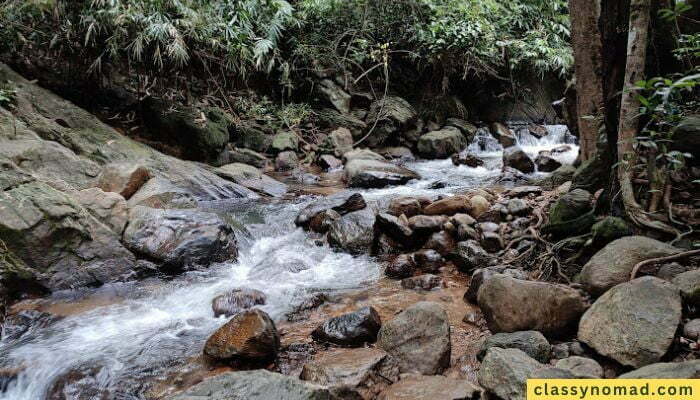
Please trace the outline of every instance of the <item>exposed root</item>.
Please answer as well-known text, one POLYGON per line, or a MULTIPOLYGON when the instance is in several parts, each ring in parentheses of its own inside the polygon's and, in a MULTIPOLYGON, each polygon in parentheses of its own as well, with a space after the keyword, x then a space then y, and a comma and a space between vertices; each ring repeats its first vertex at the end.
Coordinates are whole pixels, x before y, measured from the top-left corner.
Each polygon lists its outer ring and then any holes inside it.
POLYGON ((635 265, 630 275, 630 280, 635 279, 636 275, 642 268, 659 263, 673 261, 697 255, 700 255, 700 249, 696 249, 698 250, 693 250, 684 252, 669 256, 651 259, 643 261, 635 265))

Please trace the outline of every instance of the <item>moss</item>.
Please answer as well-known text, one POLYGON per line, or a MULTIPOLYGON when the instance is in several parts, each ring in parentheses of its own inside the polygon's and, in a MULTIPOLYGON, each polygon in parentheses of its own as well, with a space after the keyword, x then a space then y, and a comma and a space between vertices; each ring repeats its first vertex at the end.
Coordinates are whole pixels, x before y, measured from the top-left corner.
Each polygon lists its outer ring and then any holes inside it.
POLYGON ((624 219, 617 217, 607 217, 593 225, 591 230, 593 235, 593 243, 598 246, 603 246, 615 240, 625 236, 629 236, 633 234, 632 230, 624 219))

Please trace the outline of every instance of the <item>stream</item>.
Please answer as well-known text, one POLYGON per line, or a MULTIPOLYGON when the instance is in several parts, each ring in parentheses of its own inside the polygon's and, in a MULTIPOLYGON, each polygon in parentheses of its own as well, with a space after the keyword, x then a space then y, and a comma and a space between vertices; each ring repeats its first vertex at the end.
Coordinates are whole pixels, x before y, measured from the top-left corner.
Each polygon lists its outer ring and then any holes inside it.
MULTIPOLYGON (((217 295, 236 287, 255 288, 267 294, 268 303, 261 308, 277 321, 303 301, 318 292, 338 294, 370 287, 382 277, 382 266, 369 256, 353 257, 316 243, 292 222, 300 210, 315 199, 311 195, 291 200, 269 200, 239 203, 221 201, 199 206, 228 214, 245 228, 237 232, 240 254, 237 262, 217 264, 205 271, 190 272, 171 279, 150 278, 142 281, 110 284, 97 289, 57 293, 41 301, 45 310, 61 318, 43 317, 22 330, 6 329, 0 342, 0 370, 19 370, 15 379, 0 380, 0 400, 33 400, 49 398, 85 399, 146 399, 149 384, 201 354, 203 343, 212 332, 226 322, 225 318, 214 318, 210 301, 217 295)), ((398 195, 447 194, 456 190, 487 185, 500 175, 502 147, 489 135, 482 131, 469 149, 487 161, 483 167, 454 166, 450 160, 420 161, 405 164, 423 177, 404 186, 373 190, 360 190, 367 200, 387 200, 398 195)), ((549 134, 540 140, 527 134, 518 134, 518 142, 533 159, 540 152, 567 142, 572 150, 554 157, 564 163, 572 163, 578 152, 565 126, 548 126, 549 134)))

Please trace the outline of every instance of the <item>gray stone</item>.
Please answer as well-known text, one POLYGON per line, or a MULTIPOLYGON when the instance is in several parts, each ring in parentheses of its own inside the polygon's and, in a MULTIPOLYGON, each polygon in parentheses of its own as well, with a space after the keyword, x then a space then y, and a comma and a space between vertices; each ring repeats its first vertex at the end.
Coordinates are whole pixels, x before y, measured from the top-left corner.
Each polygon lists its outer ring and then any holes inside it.
POLYGON ((489 350, 483 360, 478 375, 478 379, 479 383, 485 390, 498 396, 498 398, 506 400, 526 400, 526 387, 527 379, 533 377, 536 372, 545 366, 518 349, 505 349, 494 347, 489 350))
POLYGON ((469 143, 459 129, 452 127, 447 127, 440 130, 430 132, 420 137, 417 147, 418 151, 422 157, 429 159, 444 159, 449 157, 453 154, 458 153, 464 149, 469 143))
POLYGON ((516 145, 516 139, 514 135, 510 129, 505 125, 501 123, 492 123, 489 128, 492 136, 498 140, 501 145, 505 148, 511 147, 516 145))
POLYGON ((592 359, 578 356, 572 356, 567 358, 561 359, 556 362, 555 367, 571 371, 577 378, 592 379, 596 379, 603 378, 604 372, 599 363, 592 359))
POLYGON ((216 318, 222 315, 226 317, 231 317, 241 312, 252 308, 257 305, 266 305, 266 295, 262 292, 258 290, 245 288, 241 288, 237 289, 234 289, 224 294, 215 297, 212 302, 212 309, 216 318))
POLYGON ((351 109, 350 107, 351 97, 348 93, 331 79, 322 79, 317 86, 318 93, 329 103, 333 105, 340 113, 349 114, 351 109))
POLYGON ((697 269, 682 273, 673 278, 672 283, 679 288, 684 303, 690 306, 695 307, 700 306, 700 269, 697 269))
POLYGON ((343 157, 343 161, 346 163, 355 160, 364 160, 387 161, 383 156, 368 149, 356 149, 351 151, 344 153, 343 157))
POLYGON ((299 161, 298 157, 295 152, 291 151, 285 151, 278 154, 275 160, 275 169, 278 171, 287 171, 296 169, 299 165, 299 161))
POLYGON ((328 240, 332 247, 341 249, 352 254, 368 254, 372 245, 374 233, 374 227, 376 212, 374 208, 370 207, 343 215, 340 219, 333 220, 329 223, 328 230, 328 240))
POLYGON ((336 129, 329 134, 329 140, 332 147, 334 151, 335 156, 342 158, 344 155, 352 151, 353 149, 354 140, 351 132, 346 128, 340 128, 336 129))
POLYGON ((312 337, 317 341, 352 347, 362 346, 366 343, 374 343, 377 339, 377 334, 381 326, 381 319, 375 309, 371 307, 365 307, 353 312, 330 318, 312 332, 312 337))
POLYGON ((204 345, 204 355, 217 360, 238 363, 254 363, 267 362, 275 359, 280 347, 280 340, 274 323, 266 313, 258 309, 252 309, 237 314, 210 336, 204 345))
POLYGON ((468 241, 458 242, 453 252, 449 254, 449 258, 461 272, 469 272, 478 268, 483 268, 489 265, 491 257, 481 246, 479 243, 473 240, 466 240, 468 241))
POLYGON ((535 331, 522 331, 510 333, 498 333, 484 339, 480 346, 477 356, 479 359, 483 359, 489 349, 494 347, 503 348, 513 348, 521 350, 531 357, 542 363, 547 363, 550 359, 552 347, 545 337, 539 332, 535 331))
POLYGON ((654 277, 644 277, 615 286, 600 297, 582 317, 579 325, 578 338, 604 356, 612 358, 622 364, 638 368, 658 361, 665 355, 672 343, 681 317, 681 299, 677 288, 667 282, 654 277))
POLYGON ((539 154, 535 160, 535 164, 538 172, 552 172, 556 170, 562 166, 562 163, 555 159, 549 155, 545 154, 539 154))
POLYGON ((178 186, 174 185, 169 181, 164 178, 151 178, 137 193, 135 193, 127 202, 130 208, 137 206, 143 206, 152 208, 169 209, 184 209, 196 207, 198 202, 194 196, 188 191, 178 186))
POLYGON ((645 366, 636 370, 623 374, 618 377, 620 379, 696 379, 700 378, 700 360, 693 360, 674 363, 657 363, 645 366))
POLYGON ((105 166, 98 177, 96 186, 106 192, 115 192, 119 194, 127 200, 143 186, 151 177, 149 170, 143 165, 136 163, 112 163, 105 166))
POLYGON ((283 196, 287 191, 287 185, 276 180, 264 174, 254 166, 240 163, 234 163, 225 165, 215 170, 218 176, 228 179, 257 193, 268 196, 277 197, 283 196))
POLYGON ((529 214, 531 210, 531 208, 527 202, 521 199, 512 199, 508 201, 507 208, 509 213, 516 216, 523 216, 529 214))
POLYGON ((401 281, 401 286, 406 289, 423 290, 428 291, 438 287, 442 287, 442 279, 438 276, 430 274, 426 274, 417 276, 406 278, 401 281))
POLYGON ((118 235, 121 236, 127 223, 128 217, 128 209, 126 201, 120 194, 112 192, 105 192, 98 188, 89 188, 74 193, 75 198, 88 212, 118 235))
POLYGON ((391 261, 387 267, 385 271, 385 275, 391 278, 398 279, 402 279, 407 278, 412 276, 416 268, 414 258, 407 254, 403 254, 398 256, 391 261))
POLYGON ((694 319, 689 321, 684 325, 683 332, 684 337, 692 340, 699 341, 700 339, 700 319, 694 319))
POLYGON ((378 400, 478 400, 482 398, 481 389, 466 381, 467 380, 450 378, 438 375, 432 376, 412 375, 402 377, 399 382, 395 383, 378 395, 378 400))
POLYGON ((294 151, 298 150, 299 144, 299 138, 295 132, 291 131, 283 131, 278 133, 273 137, 271 145, 271 150, 275 153, 286 151, 294 151))
POLYGON ((420 175, 406 168, 383 161, 360 159, 355 158, 347 162, 345 169, 345 179, 350 187, 373 188, 380 188, 392 185, 401 185, 415 179, 420 179, 420 175))
POLYGON ((504 167, 508 167, 513 168, 521 172, 526 173, 531 173, 535 171, 535 164, 523 150, 518 146, 512 146, 504 149, 503 152, 503 163, 504 167))

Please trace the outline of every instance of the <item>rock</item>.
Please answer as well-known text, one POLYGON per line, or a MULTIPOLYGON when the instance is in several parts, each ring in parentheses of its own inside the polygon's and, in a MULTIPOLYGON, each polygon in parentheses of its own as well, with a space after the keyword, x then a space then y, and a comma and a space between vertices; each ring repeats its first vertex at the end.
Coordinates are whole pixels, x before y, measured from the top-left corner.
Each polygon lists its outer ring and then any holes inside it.
POLYGON ((556 170, 562 166, 562 163, 555 159, 549 155, 543 154, 539 154, 535 160, 535 165, 538 172, 552 172, 556 170))
POLYGON ((318 92, 324 100, 333 105, 340 113, 349 114, 351 110, 350 106, 351 98, 352 96, 344 90, 331 79, 322 79, 317 86, 318 92))
POLYGON ((127 200, 143 186, 151 177, 151 175, 147 167, 136 163, 112 163, 105 166, 98 177, 96 186, 106 192, 114 192, 119 194, 127 200))
POLYGON ((332 170, 341 168, 343 165, 342 161, 335 157, 327 154, 319 156, 317 164, 326 170, 332 170))
POLYGON ((673 278, 672 283, 679 288, 684 303, 692 307, 700 307, 700 268, 682 273, 673 278))
POLYGON ((235 260, 238 253, 236 240, 232 227, 218 215, 194 210, 161 210, 138 206, 131 209, 129 213, 129 222, 123 236, 124 244, 135 253, 177 269, 207 266, 213 263, 235 260))
POLYGON ((692 340, 699 341, 700 337, 700 319, 694 319, 689 321, 684 325, 683 332, 684 337, 692 340))
POLYGON ((604 374, 603 368, 601 367, 599 363, 592 359, 578 356, 573 356, 567 358, 561 359, 556 362, 555 367, 571 371, 577 378, 586 379, 598 379, 603 378, 604 374))
POLYGON ((408 222, 409 227, 419 235, 429 235, 438 232, 442 230, 443 226, 447 219, 441 215, 417 215, 410 218, 408 222))
POLYGON ((487 268, 478 268, 473 271, 468 288, 463 297, 464 302, 476 303, 478 296, 478 292, 481 287, 485 281, 491 278, 491 277, 497 273, 491 269, 487 268))
POLYGON ((672 132, 672 141, 671 148, 682 153, 690 153, 692 156, 688 163, 695 166, 700 165, 700 138, 700 115, 689 115, 679 122, 672 132))
POLYGON ((598 246, 604 246, 613 241, 620 238, 633 235, 633 233, 626 221, 621 218, 609 216, 594 224, 591 230, 593 243, 598 246))
POLYGON ((392 135, 396 135, 411 128, 416 123, 418 115, 414 108, 405 99, 395 96, 386 96, 372 103, 366 121, 369 126, 375 126, 373 133, 366 139, 365 143, 370 147, 378 147, 393 138, 392 135))
POLYGON ((379 394, 377 400, 478 400, 482 398, 481 389, 462 379, 455 379, 437 375, 433 376, 413 375, 403 377, 399 382, 395 383, 379 394))
POLYGON ((296 169, 299 165, 299 160, 295 152, 291 151, 285 151, 278 154, 275 160, 275 169, 278 171, 287 171, 296 169))
POLYGON ((343 162, 347 163, 353 160, 368 160, 383 161, 387 161, 383 156, 372 151, 367 149, 356 149, 349 152, 346 152, 343 156, 343 162))
POLYGON ((618 377, 620 379, 696 379, 700 378, 700 360, 693 360, 675 363, 657 363, 645 366, 636 370, 623 374, 618 377))
POLYGON ((418 142, 417 149, 421 156, 428 159, 444 159, 455 153, 458 153, 468 145, 468 141, 460 131, 459 129, 452 127, 445 127, 443 129, 427 133, 421 136, 418 142))
POLYGON ((391 320, 383 325, 379 332, 377 339, 377 347, 383 349, 397 359, 401 372, 416 372, 426 375, 432 375, 440 373, 449 367, 451 350, 450 337, 450 327, 447 313, 435 302, 418 302, 407 308, 391 320))
POLYGON ((663 264, 659 269, 656 275, 658 278, 670 281, 678 275, 691 269, 690 267, 684 266, 676 262, 670 262, 672 263, 663 264))
POLYGON ((490 202, 484 197, 480 195, 476 195, 472 197, 469 200, 471 208, 468 213, 474 218, 478 218, 489 210, 491 206, 490 202))
POLYGON ((503 149, 503 163, 504 167, 510 167, 527 174, 535 171, 535 164, 523 150, 518 146, 513 146, 503 149))
POLYGON ((528 127, 528 131, 531 135, 536 137, 536 138, 540 139, 549 134, 545 126, 534 124, 529 124, 528 127))
POLYGON ((487 267, 492 257, 481 247, 479 243, 473 240, 466 240, 468 241, 458 242, 454 251, 448 257, 455 265, 459 271, 466 273, 478 268, 487 267))
POLYGON ((550 210, 549 219, 551 224, 559 224, 574 220, 587 213, 592 209, 592 195, 588 192, 582 189, 575 189, 570 192, 565 194, 557 200, 550 210))
POLYGON ((503 148, 507 148, 516 145, 516 139, 514 135, 510 129, 505 125, 501 123, 492 123, 489 128, 490 128, 490 132, 493 137, 496 138, 503 148))
POLYGON ((216 318, 222 315, 228 318, 248 309, 252 308, 257 305, 266 305, 266 296, 263 292, 253 289, 244 288, 240 289, 234 289, 224 294, 215 297, 212 302, 212 309, 216 318))
POLYGON ((495 183, 505 185, 514 185, 527 184, 532 182, 528 176, 522 172, 514 168, 504 166, 502 170, 501 174, 495 183))
POLYGON ((351 254, 365 254, 369 253, 373 241, 376 212, 372 207, 367 207, 361 210, 352 212, 344 215, 339 219, 331 221, 328 226, 328 240, 330 245, 336 248, 344 250, 351 254))
POLYGON ((177 186, 162 178, 152 178, 136 193, 127 202, 129 207, 142 206, 153 208, 166 209, 180 209, 195 208, 198 202, 191 193, 177 186))
POLYGON ((442 286, 442 279, 438 276, 430 274, 426 274, 413 277, 406 278, 401 281, 401 286, 406 289, 410 289, 421 290, 429 291, 435 288, 442 286))
POLYGON ((495 275, 482 284, 478 292, 478 303, 483 312, 489 328, 493 333, 532 330, 539 331, 549 337, 561 336, 575 328, 579 318, 586 308, 585 301, 578 291, 566 286, 542 282, 527 281, 516 279, 503 275, 495 275))
POLYGON ((329 141, 336 157, 342 158, 345 154, 353 151, 354 140, 352 134, 349 129, 341 127, 332 131, 329 135, 329 141))
POLYGON ((405 255, 400 255, 390 262, 385 271, 386 276, 396 279, 400 279, 407 278, 413 275, 416 268, 416 265, 413 259, 410 255, 404 254, 405 255))
POLYGON ((380 213, 376 216, 375 227, 387 234, 395 240, 406 241, 412 237, 413 233, 412 229, 406 224, 401 221, 398 217, 385 213, 380 213))
POLYGON ((483 249, 490 253, 495 253, 503 249, 504 245, 503 241, 499 233, 495 232, 483 232, 482 235, 481 244, 483 249))
POLYGON ((224 400, 269 400, 273 399, 296 400, 332 400, 330 391, 324 387, 304 382, 298 379, 260 369, 251 371, 228 372, 209 378, 180 394, 171 398, 170 400, 194 400, 211 399, 224 400))
POLYGON ((386 158, 390 160, 398 160, 402 162, 406 162, 415 161, 415 157, 410 149, 406 147, 400 146, 395 146, 391 147, 384 147, 377 150, 377 152, 386 158))
MULTIPOLYGON (((135 263, 135 256, 120 243, 119 235, 98 220, 69 195, 38 181, 33 181, 13 187, 2 192, 0 199, 0 247, 10 255, 3 255, 4 263, 0 264, 3 282, 13 276, 22 279, 38 279, 43 286, 52 290, 69 289, 84 286, 98 286, 104 283, 118 280, 132 273, 135 263)), ((32 285, 25 283, 21 286, 29 289, 32 285)))
POLYGON ((423 245, 422 249, 431 249, 436 251, 444 257, 451 253, 454 249, 456 245, 455 241, 450 234, 444 231, 436 232, 431 235, 423 245))
POLYGON ((537 196, 542 194, 543 190, 540 186, 520 186, 507 190, 504 194, 505 196, 518 198, 527 197, 531 195, 537 196))
POLYGON ((505 349, 494 347, 487 352, 481 364, 481 367, 477 375, 479 384, 487 391, 496 395, 498 398, 506 400, 526 400, 526 384, 528 379, 534 376, 535 372, 543 368, 544 366, 521 350, 513 348, 505 349))
POLYGON ((270 148, 272 141, 272 135, 267 134, 264 127, 253 121, 241 121, 235 128, 235 133, 232 139, 233 142, 238 148, 249 149, 258 153, 266 153, 270 148))
POLYGON ((485 233, 494 232, 498 232, 500 229, 500 225, 496 223, 492 222, 483 222, 478 224, 478 226, 484 234, 485 233))
POLYGON ((511 348, 518 349, 524 352, 529 356, 540 362, 545 363, 549 361, 552 347, 544 336, 540 332, 534 331, 521 331, 510 333, 498 333, 485 339, 481 344, 477 356, 479 360, 483 359, 489 349, 496 347, 506 349, 511 348))
POLYGON ((367 205, 363 196, 357 192, 348 197, 342 196, 333 196, 322 198, 303 208, 295 219, 295 225, 307 229, 314 220, 319 218, 320 215, 329 210, 335 211, 342 216, 351 212, 358 211, 364 209, 367 205))
POLYGON ((679 250, 665 243, 644 236, 628 236, 614 241, 606 246, 592 257, 584 266, 581 273, 581 283, 588 292, 595 296, 599 296, 615 285, 628 281, 633 268, 639 262, 649 259, 677 254, 679 250))
POLYGON ((327 320, 312 332, 312 336, 315 341, 330 343, 343 346, 356 347, 375 342, 382 323, 379 315, 373 307, 364 307, 354 312, 341 315, 327 320))
POLYGON ((517 216, 522 216, 527 215, 531 212, 531 208, 527 202, 521 199, 515 198, 517 199, 512 199, 507 202, 507 207, 509 214, 517 216))
POLYGON ((422 212, 422 204, 417 198, 413 197, 400 197, 392 199, 389 205, 388 209, 388 213, 395 216, 405 215, 406 217, 410 218, 419 214, 422 212))
POLYGON ((444 265, 445 259, 437 251, 430 249, 426 249, 424 250, 420 250, 414 253, 413 258, 415 262, 417 268, 424 272, 436 272, 444 265))
POLYGON ((287 321, 292 322, 296 322, 301 321, 307 319, 311 311, 319 307, 323 304, 329 301, 329 297, 323 293, 316 293, 305 299, 298 305, 293 308, 293 310, 285 314, 287 321))
POLYGON ((228 322, 212 334, 205 343, 204 354, 216 360, 240 363, 258 363, 274 360, 280 348, 280 339, 274 323, 266 313, 258 309, 252 309, 237 314, 228 322))
POLYGON ((266 168, 270 162, 268 158, 257 152, 249 149, 241 148, 235 148, 230 145, 220 156, 215 165, 218 166, 235 163, 239 163, 251 165, 257 168, 266 168))
POLYGON ((230 180, 251 190, 257 193, 273 197, 280 197, 287 193, 287 185, 276 180, 264 174, 254 166, 240 163, 234 163, 225 165, 215 170, 216 174, 226 179, 230 180))
POLYGON ((425 207, 422 212, 426 215, 446 215, 451 216, 460 213, 468 213, 471 209, 471 202, 467 196, 456 195, 436 201, 425 207))
POLYGON ((127 223, 127 217, 128 213, 127 204, 124 198, 117 193, 111 192, 105 192, 98 188, 89 188, 74 193, 75 198, 91 215, 111 229, 115 233, 120 237, 127 223))
POLYGON ((348 161, 345 167, 345 179, 350 187, 375 188, 380 188, 392 185, 402 185, 414 179, 420 179, 420 175, 406 168, 382 161, 359 159, 353 159, 348 161))
POLYGON ((314 360, 304 365, 300 377, 303 380, 334 389, 346 393, 351 392, 359 398, 372 398, 373 393, 389 384, 399 380, 399 370, 395 360, 382 350, 369 348, 350 350, 338 349, 314 358, 314 360))
POLYGON ((270 147, 273 153, 278 153, 286 151, 294 151, 298 150, 299 146, 299 138, 295 132, 287 130, 289 131, 283 131, 278 133, 273 137, 272 142, 270 147))
POLYGON ((613 359, 622 364, 638 368, 658 361, 668 350, 673 341, 681 316, 681 300, 677 288, 667 282, 654 277, 645 277, 617 285, 601 296, 583 316, 580 322, 578 333, 579 340, 590 346, 600 354, 613 359))
POLYGON ((479 167, 484 165, 484 161, 477 156, 471 153, 465 152, 460 152, 451 156, 452 163, 456 166, 463 165, 473 168, 479 167))

